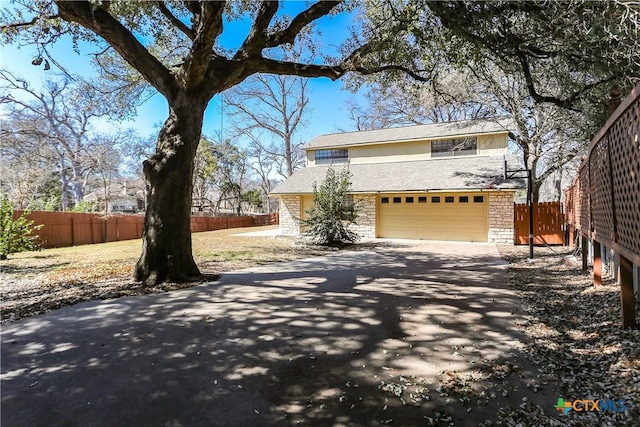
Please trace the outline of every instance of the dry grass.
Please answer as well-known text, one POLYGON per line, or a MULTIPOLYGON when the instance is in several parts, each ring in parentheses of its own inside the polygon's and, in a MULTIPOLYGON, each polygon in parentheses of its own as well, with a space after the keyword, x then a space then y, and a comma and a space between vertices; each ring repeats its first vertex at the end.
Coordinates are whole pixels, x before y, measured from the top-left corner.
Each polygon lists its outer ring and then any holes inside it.
MULTIPOLYGON (((144 287, 132 280, 132 271, 141 251, 141 240, 134 240, 45 250, 38 252, 28 252, 12 255, 8 260, 0 262, 0 305, 2 321, 13 320, 38 314, 83 301, 160 292, 192 286, 199 283, 176 284, 168 283, 154 288, 144 287)), ((210 280, 225 271, 231 271, 267 263, 284 261, 324 253, 321 249, 299 245, 295 240, 281 237, 267 237, 239 236, 240 233, 273 229, 276 225, 256 228, 223 230, 193 234, 193 253, 202 273, 210 280)))

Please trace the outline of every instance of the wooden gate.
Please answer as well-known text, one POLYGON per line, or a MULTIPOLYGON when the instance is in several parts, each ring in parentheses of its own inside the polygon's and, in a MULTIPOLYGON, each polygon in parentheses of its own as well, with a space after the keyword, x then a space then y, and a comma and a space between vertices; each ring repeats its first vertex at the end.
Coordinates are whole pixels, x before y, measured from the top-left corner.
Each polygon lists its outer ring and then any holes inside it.
MULTIPOLYGON (((533 203, 534 215, 534 245, 560 245, 564 244, 564 217, 562 211, 562 207, 560 202, 533 203)), ((527 204, 515 204, 514 209, 515 244, 522 245, 529 243, 529 217, 527 204)))

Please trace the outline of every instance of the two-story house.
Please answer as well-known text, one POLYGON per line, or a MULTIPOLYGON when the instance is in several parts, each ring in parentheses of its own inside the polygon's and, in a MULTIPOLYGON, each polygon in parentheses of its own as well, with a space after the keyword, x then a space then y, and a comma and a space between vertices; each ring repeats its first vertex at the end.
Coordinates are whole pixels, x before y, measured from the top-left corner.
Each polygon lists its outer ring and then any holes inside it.
MULTIPOLYGON (((514 213, 514 192, 523 186, 522 181, 506 181, 502 178, 511 120, 499 119, 451 122, 367 131, 330 134, 317 137, 305 146, 307 165, 278 186, 270 195, 280 197, 280 227, 283 234, 290 235, 300 234, 300 220, 313 203, 313 184, 323 182, 328 166, 337 169, 348 167, 351 173, 353 200, 362 207, 355 230, 363 237, 369 237, 513 243, 514 213)), ((509 159, 509 168, 515 168, 515 160, 509 159)))

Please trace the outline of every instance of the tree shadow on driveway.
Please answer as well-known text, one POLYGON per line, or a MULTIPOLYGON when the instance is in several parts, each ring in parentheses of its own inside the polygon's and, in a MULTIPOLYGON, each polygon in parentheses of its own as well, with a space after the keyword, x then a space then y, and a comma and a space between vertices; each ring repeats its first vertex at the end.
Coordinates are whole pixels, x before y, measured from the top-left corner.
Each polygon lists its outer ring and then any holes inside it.
MULTIPOLYGON (((520 358, 524 337, 518 335, 516 324, 523 316, 517 295, 508 289, 508 274, 492 245, 425 244, 404 247, 340 252, 328 256, 265 266, 223 275, 218 282, 169 293, 82 304, 6 325, 2 334, 2 424, 7 426, 30 425, 155 425, 178 426, 206 425, 235 426, 287 425, 421 425, 449 418, 458 425, 477 426, 484 419, 497 419, 497 409, 525 396, 553 406, 554 392, 531 394, 523 383, 537 373, 520 358), (497 388, 482 377, 483 367, 514 365, 518 362, 518 373, 510 376, 509 394, 492 396, 497 388), (460 374, 473 372, 479 376, 473 384, 460 374)), ((507 379, 500 378, 504 390, 507 379)))

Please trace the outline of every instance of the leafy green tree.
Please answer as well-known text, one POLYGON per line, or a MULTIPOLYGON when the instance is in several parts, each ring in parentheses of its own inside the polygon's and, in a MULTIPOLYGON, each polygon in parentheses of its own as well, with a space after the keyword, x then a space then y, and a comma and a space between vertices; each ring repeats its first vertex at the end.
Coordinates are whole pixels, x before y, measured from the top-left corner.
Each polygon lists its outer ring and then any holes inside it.
POLYGON ((331 166, 327 171, 326 177, 319 187, 314 182, 313 189, 313 206, 307 211, 308 217, 302 220, 306 235, 310 237, 315 242, 322 245, 334 246, 356 241, 359 236, 348 227, 355 224, 358 216, 358 206, 350 201, 348 196, 351 188, 351 172, 346 168, 337 173, 331 166))
POLYGON ((199 143, 194 161, 193 192, 193 203, 199 210, 203 210, 205 206, 210 206, 212 203, 208 197, 215 184, 216 173, 218 172, 218 163, 214 149, 214 142, 204 136, 199 143))
POLYGON ((255 208, 259 210, 263 210, 264 204, 263 197, 261 191, 257 189, 253 189, 247 191, 242 194, 242 201, 255 208))
POLYGON ((221 203, 226 200, 228 201, 237 215, 241 215, 242 203, 242 198, 244 190, 247 167, 247 154, 245 150, 240 149, 228 139, 213 145, 213 152, 218 167, 215 175, 217 187, 219 195, 216 205, 216 212, 219 211, 221 203))
POLYGON ((98 208, 96 203, 92 201, 87 201, 83 200, 75 204, 70 211, 73 212, 86 213, 95 212, 99 209, 98 208))
POLYGON ((23 212, 18 218, 14 219, 13 214, 14 213, 12 204, 5 193, 0 200, 0 260, 5 260, 11 254, 24 251, 35 250, 39 248, 38 240, 39 236, 33 234, 33 231, 42 227, 40 226, 34 226, 32 221, 27 219, 28 212, 23 212))
MULTIPOLYGON (((597 111, 589 107, 602 102, 614 83, 620 85, 624 92, 640 81, 640 38, 638 34, 640 7, 636 2, 599 2, 580 0, 490 1, 472 1, 408 0, 403 2, 371 0, 361 18, 363 26, 378 34, 393 33, 403 35, 406 43, 395 46, 390 45, 386 51, 362 49, 359 65, 365 68, 393 54, 399 62, 414 61, 414 69, 422 69, 421 73, 408 73, 413 79, 430 84, 447 76, 453 69, 464 69, 471 63, 473 68, 498 68, 502 74, 523 82, 522 87, 533 101, 540 104, 553 104, 560 108, 600 114, 591 120, 605 123, 606 107, 597 111)), ((395 78, 377 79, 378 75, 370 77, 384 84, 391 83, 395 78)), ((362 79, 356 79, 352 82, 357 86, 362 79)), ((390 77, 404 77, 399 72, 390 77)))

